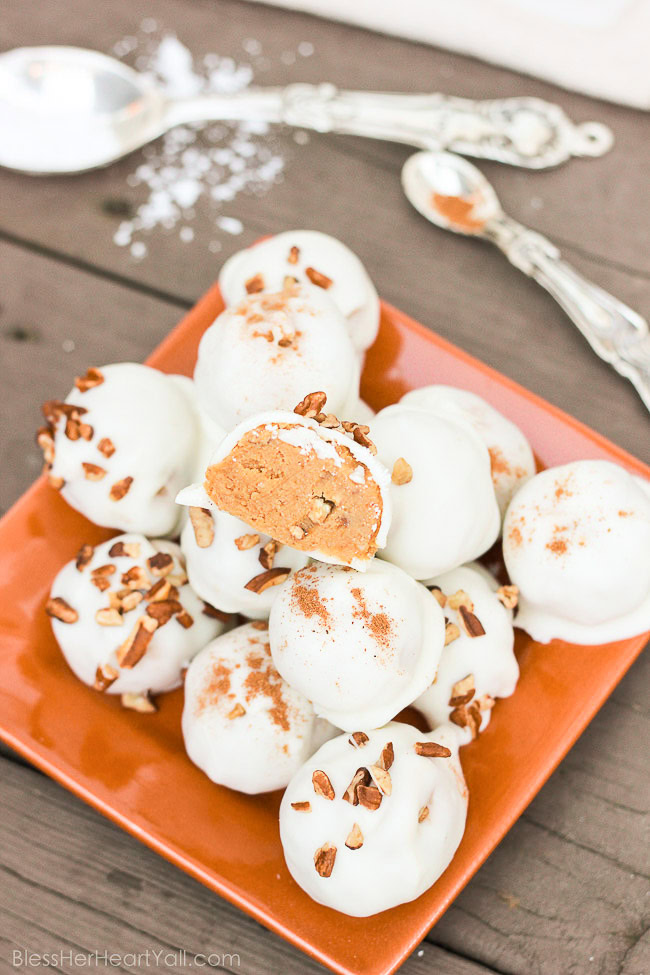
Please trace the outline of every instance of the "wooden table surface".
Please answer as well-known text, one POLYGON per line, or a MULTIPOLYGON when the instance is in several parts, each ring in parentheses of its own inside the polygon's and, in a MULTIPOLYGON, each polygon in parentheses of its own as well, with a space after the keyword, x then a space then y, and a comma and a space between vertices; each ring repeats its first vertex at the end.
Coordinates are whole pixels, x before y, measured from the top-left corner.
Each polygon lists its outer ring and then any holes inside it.
MULTIPOLYGON (((144 358, 217 276, 218 261, 207 242, 220 240, 219 260, 263 234, 304 225, 341 237, 361 256, 384 297, 432 328, 649 461, 648 417, 631 386, 595 357, 555 303, 492 249, 433 229, 402 198, 398 176, 408 148, 343 137, 312 135, 299 145, 289 130, 274 133, 285 161, 284 180, 262 197, 241 195, 222 211, 243 221, 244 233, 235 237, 214 228, 215 210, 197 213, 192 244, 179 243, 178 233, 151 232, 143 261, 113 243, 121 212, 142 202, 143 190, 126 182, 139 160, 131 157, 103 171, 64 179, 33 179, 0 171, 0 375, 3 387, 0 505, 4 511, 39 473, 41 457, 33 442, 40 400, 66 394, 73 376, 90 364, 144 358)), ((536 174, 494 165, 483 166, 513 216, 552 236, 578 268, 647 316, 650 312, 650 253, 647 166, 648 120, 646 115, 591 100, 466 58, 297 14, 229 0, 140 0, 110 5, 91 0, 4 0, 0 22, 0 50, 27 44, 68 43, 108 51, 152 14, 198 55, 213 51, 246 61, 241 45, 248 37, 261 41, 266 62, 257 82, 336 80, 342 86, 405 90, 445 90, 471 98, 529 93, 560 102, 573 119, 605 121, 615 131, 616 147, 607 155, 536 174), (283 53, 303 41, 313 44, 314 53, 287 66, 283 53)), ((631 975, 650 972, 648 829, 648 660, 640 659, 526 812, 401 971, 406 975, 483 975, 487 973, 631 975)), ((165 949, 238 954, 224 967, 247 974, 321 972, 322 968, 174 868, 4 749, 0 755, 0 958, 8 971, 17 945, 39 952, 99 947, 123 953, 165 949)), ((190 971, 189 964, 165 966, 172 971, 190 971)), ((127 956, 119 970, 135 971, 127 956)))

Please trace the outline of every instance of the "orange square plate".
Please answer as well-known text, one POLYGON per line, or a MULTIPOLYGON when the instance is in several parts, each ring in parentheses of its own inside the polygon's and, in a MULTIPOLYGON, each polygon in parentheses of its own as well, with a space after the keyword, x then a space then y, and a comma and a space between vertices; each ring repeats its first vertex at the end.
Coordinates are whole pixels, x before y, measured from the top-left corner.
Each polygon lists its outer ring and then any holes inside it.
MULTIPOLYGON (((644 636, 597 648, 569 646, 559 642, 543 647, 519 633, 518 653, 522 674, 515 696, 498 703, 491 724, 479 741, 464 749, 463 763, 471 796, 467 829, 454 861, 434 887, 416 901, 370 919, 349 918, 314 903, 294 883, 285 867, 277 827, 279 793, 252 798, 214 785, 185 757, 180 728, 182 691, 160 697, 160 711, 152 717, 122 710, 118 701, 89 690, 70 674, 54 641, 43 607, 54 575, 85 541, 95 543, 111 534, 92 525, 74 511, 41 478, 0 522, 0 578, 3 594, 0 610, 0 736, 17 752, 182 869, 336 972, 358 975, 387 975, 395 970, 437 920, 525 808, 642 649, 644 636)), ((523 428, 544 466, 582 458, 606 458, 648 477, 650 472, 641 462, 389 306, 383 304, 380 336, 369 354, 363 378, 363 395, 376 409, 395 401, 408 389, 435 382, 467 387, 482 396, 523 428)), ((215 285, 153 354, 148 362, 166 371, 191 374, 200 336, 224 306, 215 285)))

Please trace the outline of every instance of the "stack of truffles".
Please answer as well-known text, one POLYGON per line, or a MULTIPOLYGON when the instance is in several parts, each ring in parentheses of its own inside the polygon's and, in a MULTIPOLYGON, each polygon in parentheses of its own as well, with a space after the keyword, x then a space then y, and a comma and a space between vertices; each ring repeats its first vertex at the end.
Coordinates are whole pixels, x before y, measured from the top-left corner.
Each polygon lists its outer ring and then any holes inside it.
POLYGON ((458 754, 483 732, 499 699, 513 694, 520 673, 513 651, 513 620, 536 640, 601 644, 650 630, 650 488, 611 462, 587 459, 537 473, 531 448, 519 429, 473 392, 439 385, 412 391, 376 415, 358 396, 363 356, 378 334, 380 302, 361 262, 339 241, 314 231, 290 231, 246 249, 226 262, 219 279, 227 308, 202 337, 193 381, 129 362, 90 368, 65 399, 44 404, 45 425, 38 433, 51 485, 88 520, 123 533, 94 548, 88 544, 57 574, 46 609, 64 657, 80 681, 140 712, 156 712, 156 696, 184 684, 183 734, 188 757, 215 783, 250 794, 285 788, 279 830, 288 868, 296 881, 314 900, 349 915, 366 916, 415 899, 433 884, 449 864, 464 834, 468 795, 458 754), (509 582, 500 585, 478 560, 501 538, 509 582), (395 718, 412 704, 429 724, 426 734, 395 718))

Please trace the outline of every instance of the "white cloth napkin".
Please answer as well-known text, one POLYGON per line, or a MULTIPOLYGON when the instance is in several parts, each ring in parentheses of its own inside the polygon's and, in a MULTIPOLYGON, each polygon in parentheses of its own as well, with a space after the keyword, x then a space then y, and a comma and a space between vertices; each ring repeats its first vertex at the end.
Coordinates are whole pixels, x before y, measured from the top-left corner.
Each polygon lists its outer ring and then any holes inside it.
POLYGON ((644 109, 650 109, 650 0, 263 0, 271 3, 450 49, 541 78, 564 87, 603 99, 644 109))

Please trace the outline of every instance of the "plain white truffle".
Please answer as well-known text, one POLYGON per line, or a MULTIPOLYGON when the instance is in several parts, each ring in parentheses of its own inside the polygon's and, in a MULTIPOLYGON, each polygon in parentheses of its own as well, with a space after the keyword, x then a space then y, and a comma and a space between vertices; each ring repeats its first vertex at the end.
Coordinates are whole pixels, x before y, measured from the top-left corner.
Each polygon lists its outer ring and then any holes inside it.
POLYGON ((427 735, 406 724, 393 722, 378 730, 368 731, 361 747, 355 747, 347 733, 324 744, 291 780, 280 807, 280 834, 287 866, 294 879, 315 901, 350 916, 366 917, 416 899, 434 884, 448 866, 461 841, 465 829, 468 795, 458 755, 457 729, 447 724, 427 735), (379 786, 379 808, 368 808, 359 791, 349 788, 359 770, 377 798, 379 786), (423 745, 441 744, 449 757, 429 757, 420 753, 423 745), (357 804, 343 798, 347 791, 357 804))
POLYGON ((275 669, 271 659, 266 628, 256 628, 261 624, 245 624, 215 639, 192 661, 185 678, 185 700, 182 723, 185 746, 190 759, 214 782, 245 793, 260 793, 284 788, 299 767, 335 730, 325 722, 317 718, 309 701, 285 683, 275 669))
POLYGON ((446 619, 457 626, 460 635, 444 647, 434 682, 414 703, 432 728, 450 720, 459 725, 467 742, 473 737, 472 726, 476 718, 476 732, 487 727, 495 698, 508 697, 514 692, 519 676, 519 668, 514 653, 514 636, 511 610, 507 609, 497 597, 497 582, 477 566, 466 565, 427 581, 425 585, 430 588, 434 587, 446 597, 453 597, 462 593, 469 597, 470 603, 466 605, 479 621, 484 632, 477 636, 470 635, 473 631, 464 624, 461 611, 446 604, 442 608, 446 619), (467 714, 468 705, 474 713, 467 714))
POLYGON ((500 517, 491 477, 489 456, 486 446, 468 426, 419 408, 399 404, 382 409, 370 424, 370 436, 377 448, 377 455, 391 473, 399 459, 404 459, 411 469, 411 477, 406 483, 391 483, 392 523, 381 556, 399 566, 417 579, 426 579, 445 572, 477 557, 491 547, 500 532, 500 517))
POLYGON ((54 617, 51 621, 55 637, 68 664, 78 678, 89 686, 95 685, 98 668, 111 667, 117 676, 105 691, 110 694, 139 694, 169 691, 180 685, 182 670, 200 649, 224 629, 223 623, 205 614, 205 606, 187 582, 180 548, 174 543, 162 540, 151 541, 139 534, 131 533, 117 536, 94 548, 88 562, 73 559, 63 567, 53 582, 48 612, 58 611, 57 600, 64 600, 78 618, 70 624, 54 617), (143 620, 150 625, 154 622, 150 612, 158 613, 166 607, 171 611, 167 619, 154 629, 144 655, 132 666, 121 666, 119 652, 143 620), (148 591, 161 579, 177 589, 168 595, 164 608, 159 593, 154 600, 148 591), (162 553, 171 556, 171 563, 159 569, 147 561, 162 553), (113 603, 126 597, 126 606, 107 614, 113 603))
MULTIPOLYGON (((187 571, 192 587, 209 604, 226 613, 241 613, 253 619, 266 619, 279 590, 279 586, 272 586, 259 593, 246 588, 246 584, 266 570, 260 561, 260 555, 272 540, 268 535, 257 533, 240 519, 218 509, 206 493, 202 485, 193 485, 180 492, 177 498, 179 504, 201 509, 211 521, 207 536, 188 519, 181 534, 180 545, 186 560, 187 571), (252 538, 258 538, 254 545, 248 545, 252 538)), ((275 567, 285 567, 293 571, 307 565, 310 556, 284 545, 278 545, 273 561, 275 567)))
POLYGON ((432 385, 408 392, 399 402, 409 406, 415 406, 432 411, 438 415, 467 424, 474 430, 487 446, 490 456, 492 478, 502 518, 512 497, 522 484, 535 474, 536 468, 533 452, 527 439, 519 428, 480 396, 464 389, 442 385, 432 385))
POLYGON ((192 478, 199 448, 199 426, 193 406, 183 385, 170 376, 144 365, 133 363, 120 363, 100 367, 101 382, 83 392, 74 387, 62 406, 56 403, 44 407, 55 426, 51 477, 64 480, 60 492, 68 503, 95 524, 127 531, 137 531, 149 536, 172 535, 177 527, 180 511, 174 501, 177 491, 192 478))
POLYGON ((282 587, 272 607, 269 624, 271 646, 275 665, 284 678, 313 702, 317 712, 338 727, 349 730, 377 727, 390 720, 424 691, 434 679, 444 642, 444 616, 436 600, 423 586, 389 563, 374 558, 363 573, 348 568, 314 564, 294 574, 282 587))
POLYGON ((578 644, 601 644, 634 636, 650 630, 650 492, 647 482, 632 476, 617 464, 595 460, 584 460, 545 470, 524 485, 511 502, 504 524, 504 557, 509 576, 520 589, 519 611, 514 624, 527 631, 537 642, 546 643, 555 638, 578 644))
POLYGON ((223 311, 201 339, 194 376, 199 401, 203 409, 215 422, 228 431, 247 418, 264 410, 292 410, 311 391, 324 391, 328 399, 327 410, 345 418, 357 403, 359 384, 359 365, 341 312, 323 290, 312 286, 303 285, 279 294, 254 293, 223 311))
POLYGON ((219 276, 219 283, 226 305, 235 304, 246 296, 246 283, 260 274, 264 291, 280 291, 286 277, 291 276, 302 282, 314 281, 314 271, 326 276, 330 283, 323 282, 329 295, 346 318, 354 346, 358 352, 363 352, 374 342, 379 328, 380 308, 377 292, 361 261, 347 246, 337 239, 317 231, 297 230, 280 233, 235 254, 224 263, 219 276))

